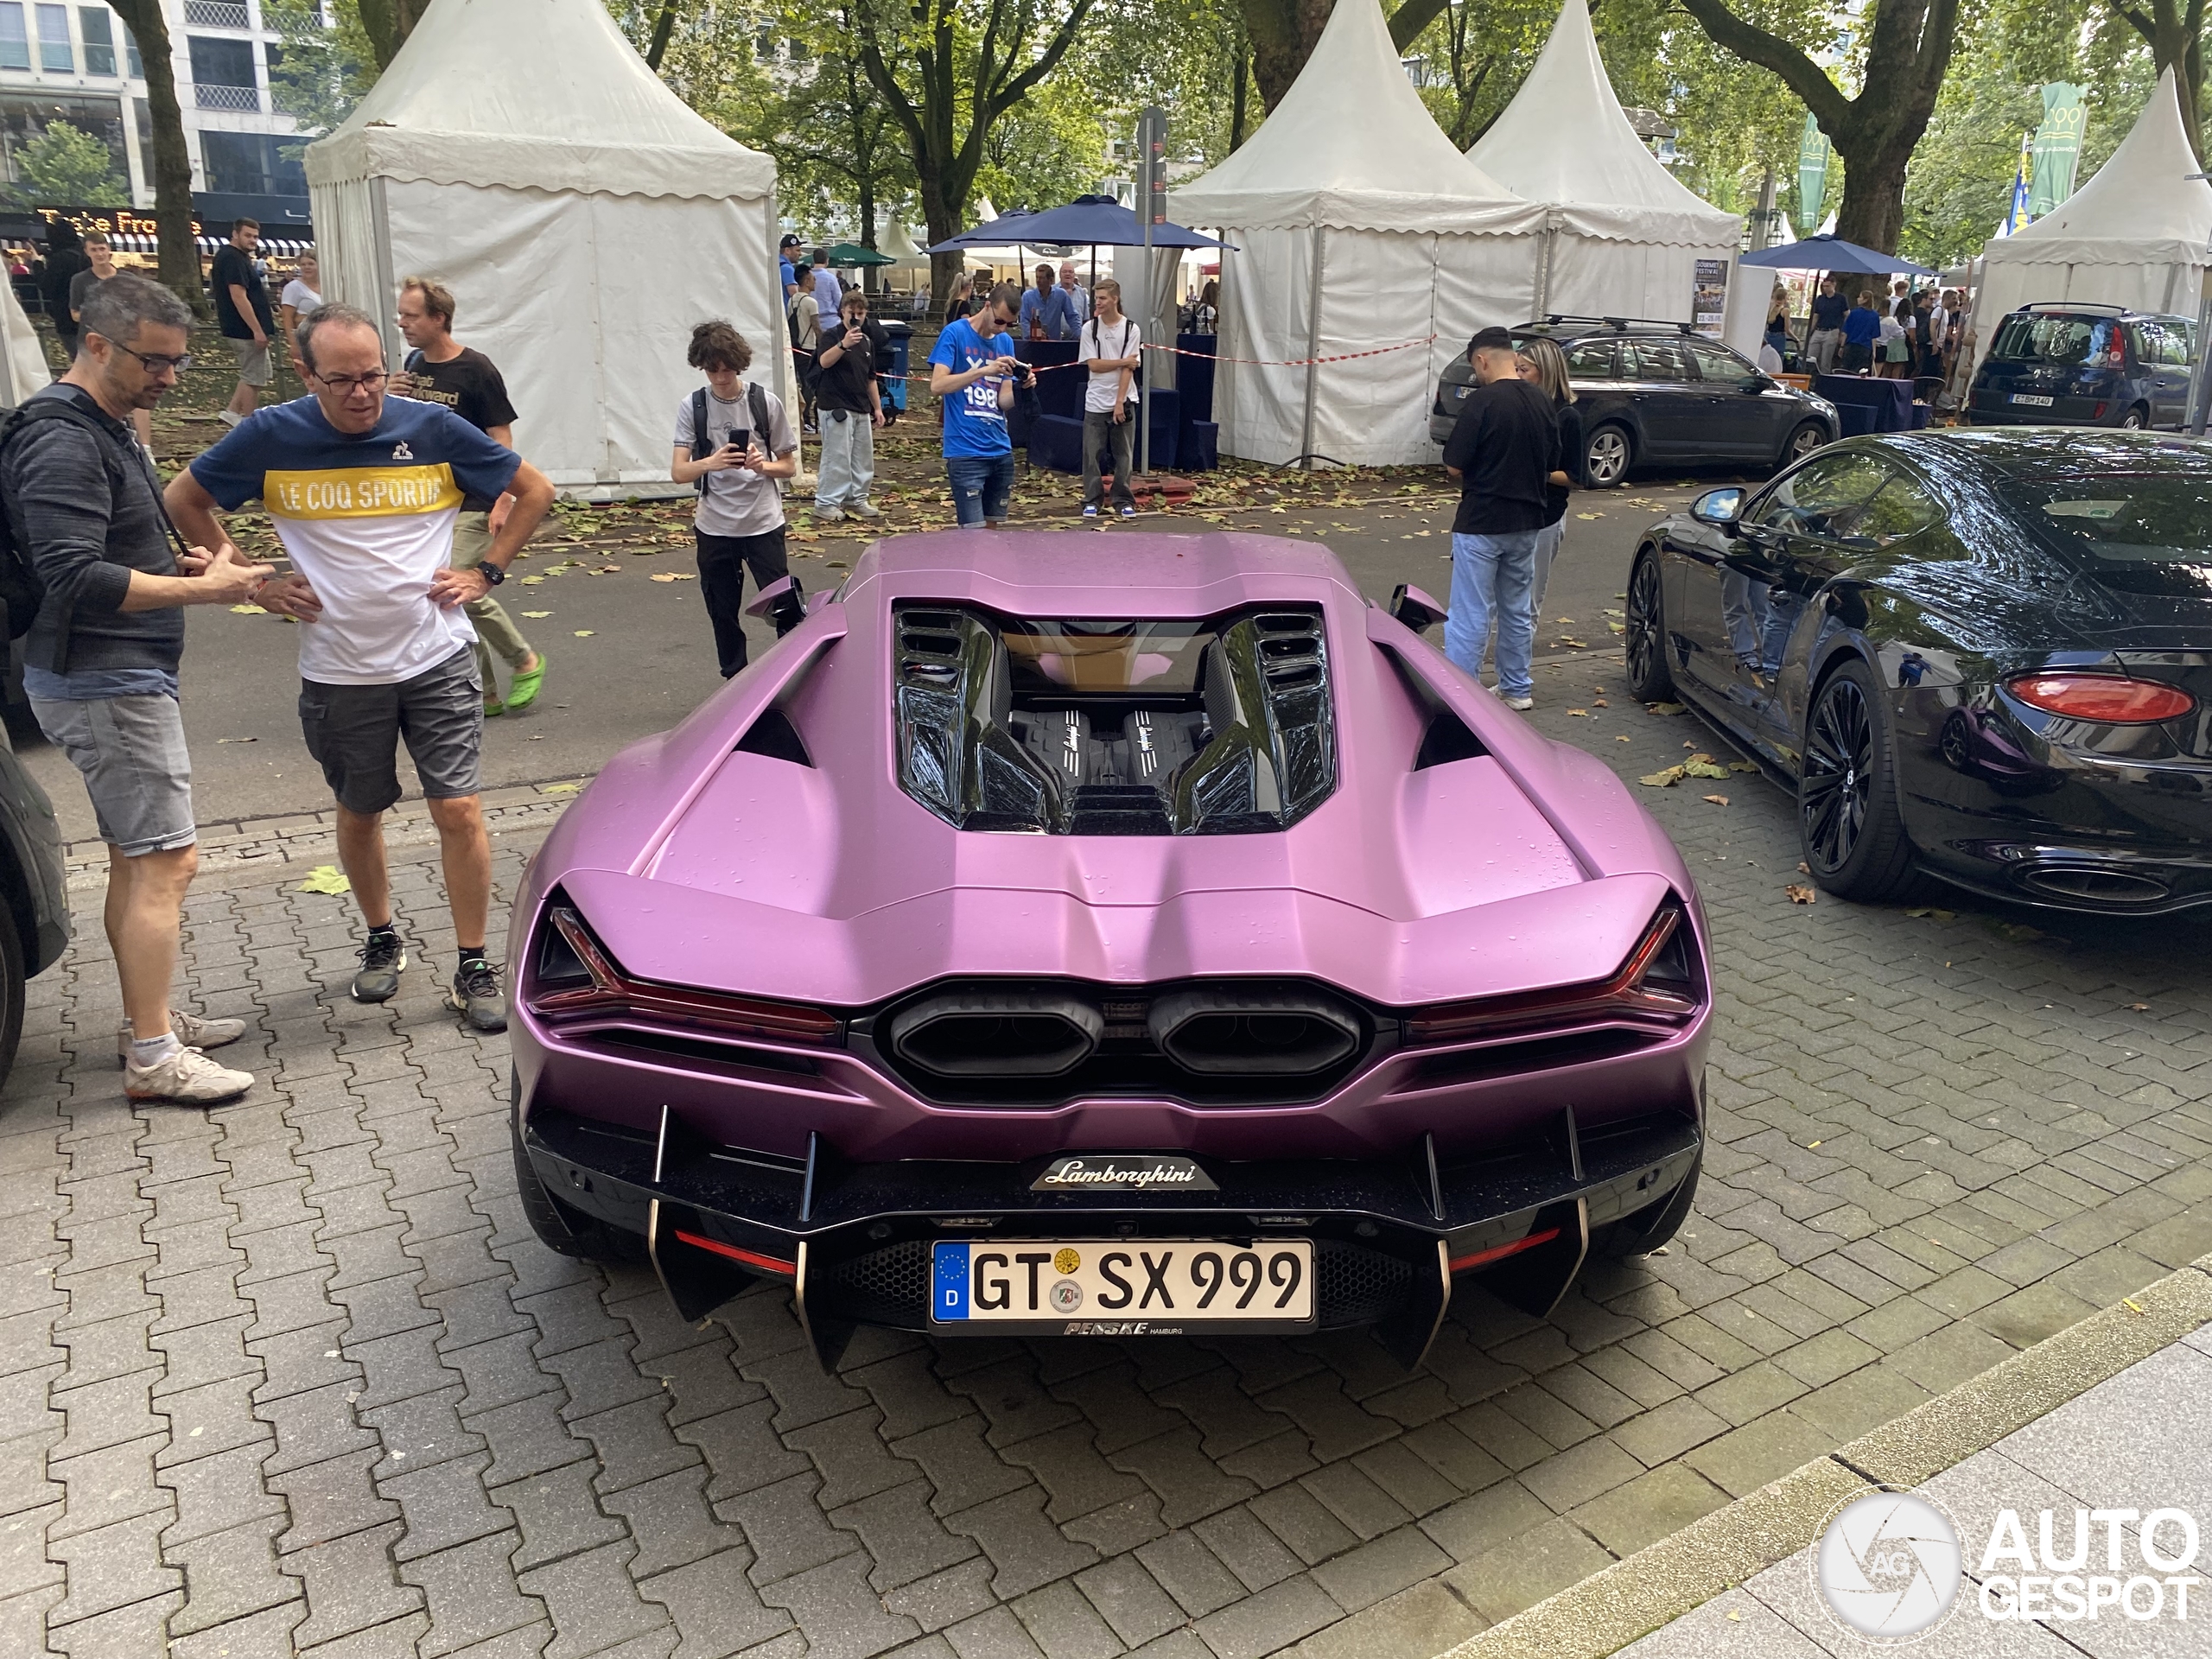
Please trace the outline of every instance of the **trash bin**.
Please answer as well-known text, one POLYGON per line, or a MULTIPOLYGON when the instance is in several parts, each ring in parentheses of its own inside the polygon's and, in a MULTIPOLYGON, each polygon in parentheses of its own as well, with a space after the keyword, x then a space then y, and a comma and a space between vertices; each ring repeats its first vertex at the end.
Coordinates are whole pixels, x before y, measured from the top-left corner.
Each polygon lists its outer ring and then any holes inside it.
POLYGON ((911 342, 913 330, 910 323, 894 319, 876 319, 888 337, 888 356, 881 372, 891 377, 884 381, 881 391, 882 401, 887 410, 904 413, 909 407, 906 375, 909 371, 911 342))

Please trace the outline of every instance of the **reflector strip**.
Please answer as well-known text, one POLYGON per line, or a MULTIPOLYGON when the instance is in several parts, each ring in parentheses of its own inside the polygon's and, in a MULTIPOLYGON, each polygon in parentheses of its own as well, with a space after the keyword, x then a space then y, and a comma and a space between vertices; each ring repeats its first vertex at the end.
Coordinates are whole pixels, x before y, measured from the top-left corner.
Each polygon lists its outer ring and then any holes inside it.
POLYGON ((1464 1256, 1452 1259, 1449 1263, 1449 1271, 1454 1274, 1483 1265, 1548 1242, 1559 1236, 1560 1229, 1555 1226, 1510 1243, 1464 1256))
POLYGON ((796 1263, 750 1251, 678 1229, 674 1235, 678 1241, 723 1256, 760 1270, 787 1275, 795 1274, 796 1263))

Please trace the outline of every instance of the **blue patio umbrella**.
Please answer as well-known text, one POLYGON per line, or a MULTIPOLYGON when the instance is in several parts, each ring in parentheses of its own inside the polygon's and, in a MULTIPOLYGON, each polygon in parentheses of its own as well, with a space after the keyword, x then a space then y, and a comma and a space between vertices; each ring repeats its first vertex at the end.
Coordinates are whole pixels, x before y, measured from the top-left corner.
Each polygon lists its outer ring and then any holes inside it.
MULTIPOLYGON (((1033 213, 1011 213, 928 247, 927 253, 956 251, 978 246, 1144 246, 1144 228, 1133 210, 1104 195, 1085 195, 1065 206, 1033 213)), ((1184 249, 1229 245, 1181 226, 1165 223, 1154 226, 1151 244, 1155 248, 1184 249)))
POLYGON ((1932 276, 1936 271, 1896 255, 1884 254, 1828 234, 1819 234, 1790 244, 1741 254, 1738 265, 1806 271, 1828 271, 1865 275, 1897 274, 1932 276))

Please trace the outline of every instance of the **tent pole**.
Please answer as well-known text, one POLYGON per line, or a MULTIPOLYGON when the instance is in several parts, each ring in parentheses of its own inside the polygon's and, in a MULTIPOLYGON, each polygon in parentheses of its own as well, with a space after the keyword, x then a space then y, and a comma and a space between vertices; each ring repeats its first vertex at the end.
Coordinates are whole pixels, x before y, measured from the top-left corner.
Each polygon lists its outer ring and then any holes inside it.
POLYGON ((404 361, 404 344, 397 336, 396 306, 397 284, 391 244, 385 176, 374 176, 367 181, 371 197, 374 264, 380 294, 370 313, 377 318, 380 340, 391 363, 404 361))
POLYGON ((1558 228, 1557 215, 1548 215, 1540 238, 1533 318, 1540 322, 1548 314, 1552 268, 1558 228))
POLYGON ((1309 300, 1307 357, 1300 460, 1307 470, 1312 470, 1316 415, 1319 329, 1322 306, 1322 284, 1325 244, 1325 227, 1317 224, 1313 228, 1309 300))
POLYGON ((764 281, 767 283, 770 299, 766 315, 769 324, 785 347, 775 355, 778 365, 774 391, 789 417, 795 442, 793 486, 807 474, 804 461, 804 423, 796 393, 795 346, 791 346, 784 315, 785 308, 780 276, 780 251, 778 245, 779 222, 773 195, 764 197, 764 239, 766 244, 767 262, 764 269, 764 281))

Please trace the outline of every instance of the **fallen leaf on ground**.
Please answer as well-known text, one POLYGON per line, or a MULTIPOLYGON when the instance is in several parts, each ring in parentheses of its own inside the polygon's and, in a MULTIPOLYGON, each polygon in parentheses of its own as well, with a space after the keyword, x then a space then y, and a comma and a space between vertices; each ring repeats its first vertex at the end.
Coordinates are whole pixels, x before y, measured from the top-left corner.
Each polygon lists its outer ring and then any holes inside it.
POLYGON ((1598 708, 1605 708, 1610 706, 1608 702, 1605 698, 1600 697, 1593 700, 1592 706, 1598 708))
POLYGON ((594 637, 596 631, 589 630, 579 630, 575 632, 574 637, 583 639, 594 637))
POLYGON ((564 782, 541 785, 540 793, 547 795, 563 795, 578 793, 584 785, 577 782, 564 782))
POLYGON ((1724 794, 1707 794, 1702 798, 1705 802, 1725 807, 1730 804, 1729 798, 1724 794))
POLYGON ((1592 717, 1586 709, 1571 708, 1566 711, 1569 716, 1588 718, 1592 717))
POLYGON ((1677 702, 1666 701, 1646 704, 1647 712, 1656 715, 1669 716, 1681 715, 1686 712, 1686 705, 1677 702))
POLYGON ((350 882, 340 869, 334 865, 323 865, 314 868, 297 890, 301 892, 339 895, 351 892, 350 882))
POLYGON ((1756 773, 1758 769, 1755 763, 1745 760, 1729 761, 1727 769, 1732 772, 1745 773, 1756 773))
POLYGON ((540 620, 550 617, 554 613, 545 610, 537 610, 533 611, 525 611, 520 613, 527 619, 540 620))
POLYGON ((1586 649, 1586 643, 1579 639, 1562 637, 1554 640, 1555 645, 1575 649, 1586 649))
POLYGON ((1801 860, 1796 865, 1797 871, 1801 874, 1809 874, 1809 866, 1801 860))
POLYGON ((2002 938, 2012 942, 2030 942, 2047 937, 2042 931, 2022 924, 2012 923, 1996 924, 1995 930, 2002 938))
POLYGON ((233 613, 246 614, 269 614, 265 608, 258 605, 251 603, 240 603, 229 607, 233 613))
POLYGON ((1625 734, 1617 735, 1615 741, 1627 743, 1632 742, 1632 739, 1625 734))
POLYGON ((1817 891, 1812 887, 1792 883, 1785 885, 1785 892, 1790 902, 1802 905, 1811 905, 1817 901, 1817 891))
POLYGON ((2150 1004, 2138 1002, 2128 1005, 2131 1011, 2150 1011, 2150 1004))
POLYGON ((1638 781, 1641 785, 1649 787, 1670 787, 1683 777, 1683 768, 1678 766, 1640 777, 1638 781))
POLYGON ((1947 909, 1928 906, 1910 908, 1904 912, 1906 917, 1918 918, 1931 918, 1947 922, 1955 918, 1954 912, 1947 909))
POLYGON ((259 739, 256 736, 218 738, 218 744, 238 743, 245 744, 257 742, 259 739))

